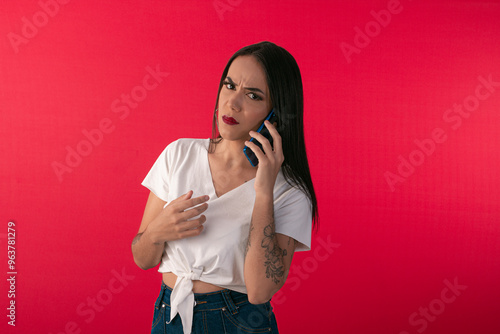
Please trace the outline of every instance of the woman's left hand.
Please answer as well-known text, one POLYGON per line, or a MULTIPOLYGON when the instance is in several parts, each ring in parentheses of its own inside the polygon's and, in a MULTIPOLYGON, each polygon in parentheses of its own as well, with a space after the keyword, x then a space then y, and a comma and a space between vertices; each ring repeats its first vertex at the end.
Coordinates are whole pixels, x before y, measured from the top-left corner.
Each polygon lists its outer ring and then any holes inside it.
POLYGON ((268 139, 259 133, 252 131, 249 132, 250 136, 254 138, 262 145, 264 152, 254 143, 248 141, 244 143, 254 152, 259 161, 257 168, 257 172, 254 186, 256 193, 264 193, 272 196, 276 179, 284 159, 282 147, 282 139, 274 125, 266 120, 264 124, 272 135, 274 150, 268 139))

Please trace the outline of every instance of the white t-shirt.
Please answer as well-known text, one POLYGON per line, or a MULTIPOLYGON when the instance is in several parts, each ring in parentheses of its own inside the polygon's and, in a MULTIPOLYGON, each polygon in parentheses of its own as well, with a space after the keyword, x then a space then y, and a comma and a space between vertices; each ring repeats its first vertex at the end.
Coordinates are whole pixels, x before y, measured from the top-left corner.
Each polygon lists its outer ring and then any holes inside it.
MULTIPOLYGON (((254 179, 247 182, 219 197, 216 195, 208 160, 209 139, 180 139, 168 145, 158 158, 142 183, 146 187, 167 204, 193 189, 193 197, 209 195, 208 209, 203 213, 206 217, 203 232, 198 236, 167 242, 159 269, 161 273, 172 272, 178 277, 171 296, 171 320, 179 313, 183 322, 185 333, 190 333, 194 301, 192 280, 198 280, 243 293, 247 293, 243 274, 244 256, 255 198, 254 179)), ((302 191, 289 185, 280 170, 274 188, 274 210, 275 232, 289 236, 298 241, 296 251, 310 251, 312 222, 310 201, 302 191)), ((218 178, 225 177, 219 173, 218 178)))

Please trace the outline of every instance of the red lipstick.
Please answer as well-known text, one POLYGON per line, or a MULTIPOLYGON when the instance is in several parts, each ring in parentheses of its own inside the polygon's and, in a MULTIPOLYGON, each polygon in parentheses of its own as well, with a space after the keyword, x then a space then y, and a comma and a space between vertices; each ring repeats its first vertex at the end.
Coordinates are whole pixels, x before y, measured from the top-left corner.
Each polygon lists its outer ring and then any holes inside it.
POLYGON ((239 124, 235 119, 229 116, 225 115, 223 115, 222 118, 223 122, 229 125, 235 125, 239 124))

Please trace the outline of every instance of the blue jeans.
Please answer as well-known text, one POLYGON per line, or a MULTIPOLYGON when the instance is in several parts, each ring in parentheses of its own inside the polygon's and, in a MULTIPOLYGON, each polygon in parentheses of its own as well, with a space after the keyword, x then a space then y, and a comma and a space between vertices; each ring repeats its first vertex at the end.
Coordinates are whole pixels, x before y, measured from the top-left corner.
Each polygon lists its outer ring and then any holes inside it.
MULTIPOLYGON (((196 305, 194 309, 192 334, 216 334, 267 333, 279 334, 276 321, 270 302, 256 305, 249 303, 248 299, 246 294, 239 293, 228 289, 207 293, 194 293, 196 305)), ((168 325, 167 323, 170 318, 170 297, 172 289, 162 282, 160 293, 156 301, 151 334, 158 334, 162 333, 175 334, 183 334, 182 322, 178 313, 168 325)))

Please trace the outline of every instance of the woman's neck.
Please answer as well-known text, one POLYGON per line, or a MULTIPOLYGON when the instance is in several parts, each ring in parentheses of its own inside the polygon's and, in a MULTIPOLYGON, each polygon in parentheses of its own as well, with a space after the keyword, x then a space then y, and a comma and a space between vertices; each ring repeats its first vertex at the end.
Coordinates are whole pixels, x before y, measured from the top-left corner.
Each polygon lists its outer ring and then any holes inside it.
POLYGON ((243 148, 245 147, 244 141, 231 141, 222 139, 215 147, 214 154, 221 163, 228 168, 247 168, 251 166, 243 152, 243 148))

